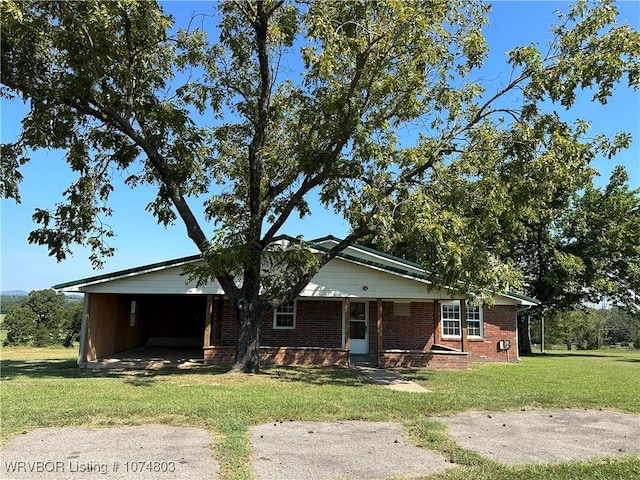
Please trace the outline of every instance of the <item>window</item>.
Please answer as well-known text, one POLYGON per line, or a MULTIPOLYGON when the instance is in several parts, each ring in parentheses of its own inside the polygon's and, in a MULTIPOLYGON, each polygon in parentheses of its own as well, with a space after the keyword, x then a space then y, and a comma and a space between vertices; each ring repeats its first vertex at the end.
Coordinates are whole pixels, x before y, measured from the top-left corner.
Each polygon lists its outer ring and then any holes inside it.
POLYGON ((461 332, 460 311, 460 307, 459 303, 451 304, 441 304, 442 336, 453 336, 460 337, 461 332))
POLYGON ((135 327, 137 324, 137 301, 133 300, 130 304, 130 327, 135 327))
POLYGON ((366 320, 366 302, 350 302, 350 320, 366 320))
POLYGON ((295 319, 296 307, 295 300, 281 305, 274 310, 274 314, 273 329, 295 329, 295 319))
MULTIPOLYGON (((460 305, 457 301, 456 303, 441 304, 442 337, 461 337, 460 305)), ((483 332, 482 310, 480 306, 476 306, 467 304, 466 308, 467 322, 467 335, 470 337, 483 337, 483 332)))
POLYGON ((467 305, 467 328, 468 336, 479 337, 483 337, 483 332, 482 311, 480 306, 467 305))

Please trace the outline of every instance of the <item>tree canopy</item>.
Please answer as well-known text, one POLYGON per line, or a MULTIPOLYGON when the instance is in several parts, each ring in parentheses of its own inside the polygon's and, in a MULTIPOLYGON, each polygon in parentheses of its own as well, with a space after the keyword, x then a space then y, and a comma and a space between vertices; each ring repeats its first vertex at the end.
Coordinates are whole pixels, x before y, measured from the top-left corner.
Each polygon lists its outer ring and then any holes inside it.
POLYGON ((53 290, 39 290, 30 292, 27 297, 21 297, 7 307, 7 312, 2 327, 7 333, 5 341, 5 345, 30 345, 38 347, 59 344, 69 347, 79 337, 82 315, 82 301, 67 299, 63 293, 57 293, 53 290))
POLYGON ((2 2, 2 93, 30 102, 19 139, 2 147, 1 194, 19 200, 20 167, 35 149, 62 148, 79 179, 65 191, 65 200, 51 209, 37 209, 29 241, 48 246, 51 255, 64 260, 75 242, 90 245, 94 264, 113 252, 107 241, 112 234, 107 224, 113 175, 125 173, 128 186, 156 185, 158 197, 146 207, 163 225, 180 219, 206 262, 189 273, 203 283, 217 279, 236 308, 240 328, 235 370, 258 370, 259 320, 263 313, 295 297, 319 268, 350 244, 367 235, 387 246, 409 236, 419 240, 421 258, 438 281, 475 294, 518 283, 518 268, 503 255, 523 229, 522 214, 533 205, 552 203, 549 185, 568 184, 587 176, 595 154, 611 155, 629 143, 629 135, 586 138, 586 122, 566 123, 557 112, 572 106, 579 92, 587 90, 594 100, 604 104, 619 81, 636 88, 640 77, 640 35, 627 25, 617 25, 615 3, 576 2, 567 13, 559 13, 553 43, 540 49, 535 45, 515 46, 509 55, 510 80, 497 88, 476 75, 488 53, 482 30, 486 26, 488 5, 464 0, 311 2, 238 0, 216 3, 220 37, 213 39, 194 26, 176 26, 156 2, 33 2, 2 2), (275 252, 272 242, 290 215, 309 215, 309 195, 318 193, 324 205, 345 216, 352 232, 330 251, 314 256, 301 246, 275 252), (212 236, 194 211, 197 204, 214 229, 212 236), (403 127, 420 130, 408 139, 398 135, 403 127), (292 63, 300 74, 286 74, 292 63))
POLYGON ((595 188, 591 181, 580 191, 567 196, 554 208, 542 211, 530 219, 528 234, 514 250, 513 256, 517 258, 527 276, 527 282, 530 293, 543 302, 540 311, 562 312, 606 301, 635 315, 640 314, 640 299, 637 294, 640 290, 640 189, 631 190, 628 185, 628 176, 623 168, 617 166, 605 188, 595 188))

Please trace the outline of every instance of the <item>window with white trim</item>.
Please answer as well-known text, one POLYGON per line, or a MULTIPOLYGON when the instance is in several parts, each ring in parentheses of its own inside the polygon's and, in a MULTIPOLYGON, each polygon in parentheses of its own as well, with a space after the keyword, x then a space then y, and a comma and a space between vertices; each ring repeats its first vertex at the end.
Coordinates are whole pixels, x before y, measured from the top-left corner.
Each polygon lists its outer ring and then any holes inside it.
POLYGON ((470 305, 468 304, 466 309, 467 311, 467 331, 469 337, 483 337, 483 328, 482 313, 481 306, 477 305, 470 305))
POLYGON ((459 303, 441 303, 441 314, 442 336, 445 337, 460 337, 461 333, 460 308, 459 303))
POLYGON ((295 327, 296 301, 292 301, 281 305, 274 310, 273 325, 273 329, 294 329, 295 327))

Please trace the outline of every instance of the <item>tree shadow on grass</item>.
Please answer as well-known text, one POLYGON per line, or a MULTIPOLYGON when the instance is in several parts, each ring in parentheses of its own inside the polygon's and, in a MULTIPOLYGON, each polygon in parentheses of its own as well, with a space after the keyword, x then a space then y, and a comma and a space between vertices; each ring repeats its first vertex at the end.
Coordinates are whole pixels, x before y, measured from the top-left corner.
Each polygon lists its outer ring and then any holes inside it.
POLYGON ((583 353, 573 352, 567 351, 562 353, 554 351, 549 353, 548 352, 542 353, 531 353, 519 354, 520 357, 530 358, 551 359, 562 357, 577 358, 603 358, 616 359, 612 355, 608 355, 603 353, 583 353))
POLYGON ((197 374, 224 374, 228 369, 217 367, 201 367, 186 369, 168 366, 158 370, 132 369, 87 369, 79 368, 75 359, 39 359, 37 360, 0 360, 0 372, 3 381, 9 381, 20 378, 40 379, 45 378, 67 378, 71 379, 86 378, 122 378, 131 383, 142 385, 147 384, 155 377, 160 377, 170 375, 176 375, 183 376, 197 374))
POLYGON ((373 383, 358 371, 344 367, 334 366, 281 366, 277 367, 271 367, 264 369, 264 373, 281 381, 292 382, 300 382, 315 385, 330 385, 352 387, 359 387, 372 385, 373 383))
POLYGON ((640 363, 640 359, 638 358, 616 358, 615 361, 621 362, 636 363, 640 363))
POLYGON ((73 359, 48 359, 43 360, 40 359, 36 360, 4 360, 0 361, 2 381, 9 381, 20 377, 33 378, 81 378, 83 375, 77 365, 77 361, 73 359))
MULTIPOLYGON (((228 373, 229 369, 224 367, 208 366, 201 366, 190 368, 179 368, 175 366, 165 366, 159 369, 128 368, 124 369, 107 368, 93 369, 79 368, 75 359, 40 359, 36 360, 0 360, 0 373, 3 382, 24 378, 33 379, 58 378, 62 379, 121 378, 128 384, 141 387, 152 386, 159 378, 195 375, 222 375, 228 373)), ((316 385, 329 385, 359 387, 373 383, 357 371, 343 367, 325 366, 293 366, 291 367, 265 367, 261 374, 281 381, 292 382, 299 382, 316 385)))
POLYGON ((437 373, 433 370, 422 368, 402 368, 398 369, 394 369, 396 373, 405 379, 420 383, 428 383, 433 377, 437 373))
POLYGON ((555 351, 551 353, 542 353, 520 354, 520 357, 529 358, 549 359, 552 360, 558 358, 570 358, 574 359, 587 358, 594 358, 605 359, 613 362, 617 362, 640 363, 639 352, 629 351, 628 353, 624 351, 616 351, 615 354, 594 352, 584 353, 586 351, 580 351, 570 352, 572 351, 558 352, 555 351))

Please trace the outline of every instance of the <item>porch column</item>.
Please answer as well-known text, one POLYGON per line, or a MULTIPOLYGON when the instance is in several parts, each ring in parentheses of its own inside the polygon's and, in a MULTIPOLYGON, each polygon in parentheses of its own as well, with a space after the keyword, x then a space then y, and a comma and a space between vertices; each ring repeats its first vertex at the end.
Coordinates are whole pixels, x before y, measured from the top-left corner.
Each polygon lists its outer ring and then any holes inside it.
POLYGON ((468 345, 467 324, 467 320, 466 303, 465 299, 460 299, 460 308, 461 330, 462 339, 461 344, 461 352, 468 352, 468 345))
POLYGON ((77 362, 80 366, 86 363, 86 352, 87 334, 89 310, 89 304, 91 297, 91 293, 84 293, 82 316, 80 338, 79 350, 77 362))
POLYGON ((440 311, 439 300, 434 300, 433 304, 434 314, 434 344, 441 344, 441 332, 440 328, 441 328, 440 324, 441 320, 440 311))
POLYGON ((346 350, 350 350, 350 300, 348 297, 344 299, 344 325, 345 347, 346 350))
POLYGON ((218 296, 216 302, 217 300, 217 311, 215 315, 214 345, 221 345, 222 343, 221 339, 222 327, 223 314, 224 304, 224 296, 218 296))
POLYGON ((382 322, 383 316, 383 308, 382 299, 378 297, 377 302, 377 353, 381 352, 383 348, 383 326, 382 322))
POLYGON ((204 339, 204 347, 208 347, 211 346, 211 336, 212 324, 213 302, 213 295, 207 295, 206 306, 205 320, 204 339))

